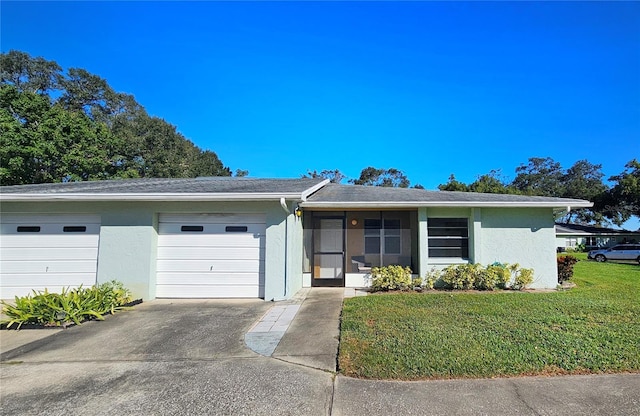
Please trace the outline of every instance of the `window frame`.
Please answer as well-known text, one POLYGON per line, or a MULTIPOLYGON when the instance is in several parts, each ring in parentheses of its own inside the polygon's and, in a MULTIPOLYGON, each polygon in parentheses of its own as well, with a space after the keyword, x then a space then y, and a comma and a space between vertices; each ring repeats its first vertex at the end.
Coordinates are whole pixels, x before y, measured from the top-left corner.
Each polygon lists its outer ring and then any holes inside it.
POLYGON ((469 260, 470 256, 469 243, 469 218, 465 217, 431 217, 427 219, 427 240, 428 258, 439 259, 445 259, 447 258, 469 260), (460 256, 456 255, 447 255, 435 254, 435 250, 444 251, 451 251, 460 252, 460 256), (441 234, 442 231, 436 233, 435 230, 460 230, 459 233, 446 232, 441 234), (450 245, 450 242, 460 241, 458 245, 450 245), (441 241, 440 245, 434 244, 437 240, 441 241), (455 225, 455 222, 459 222, 460 225, 455 225), (446 224, 447 221, 454 224, 446 224), (447 242, 446 244, 442 245, 443 242, 447 242), (465 222, 463 227, 462 222, 465 222))
POLYGON ((364 218, 364 255, 402 255, 402 223, 401 219, 395 218, 364 218), (397 239, 398 243, 397 246, 399 251, 389 252, 387 249, 387 239, 397 239), (377 240, 377 251, 368 251, 367 239, 372 240, 377 240), (373 221, 380 223, 377 227, 368 225, 367 222, 375 222, 373 221), (396 225, 387 227, 386 224, 392 222, 397 223, 397 228, 396 225), (366 233, 372 230, 378 231, 374 233, 366 233))

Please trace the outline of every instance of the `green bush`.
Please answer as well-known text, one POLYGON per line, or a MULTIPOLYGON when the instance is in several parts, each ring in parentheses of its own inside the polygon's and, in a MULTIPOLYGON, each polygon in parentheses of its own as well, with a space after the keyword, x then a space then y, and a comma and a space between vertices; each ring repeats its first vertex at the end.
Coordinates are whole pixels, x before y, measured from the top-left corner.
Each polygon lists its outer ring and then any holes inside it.
POLYGON ((411 288, 412 284, 412 272, 410 268, 397 265, 389 265, 391 266, 375 267, 371 268, 372 282, 372 290, 375 291, 403 290, 407 290, 411 288))
POLYGON ((494 290, 497 288, 505 289, 510 288, 516 290, 521 290, 533 282, 534 273, 532 269, 523 269, 517 264, 511 265, 507 264, 495 263, 486 267, 479 264, 473 264, 451 265, 439 272, 433 269, 425 275, 425 287, 431 289, 436 286, 454 290, 468 290, 472 289, 483 290, 494 290))
POLYGON ((33 295, 29 295, 22 297, 16 297, 13 305, 2 300, 2 312, 10 318, 1 322, 7 324, 7 329, 17 323, 17 330, 26 323, 48 326, 59 326, 70 323, 80 324, 82 321, 94 319, 102 320, 105 313, 114 313, 132 300, 130 293, 120 282, 112 281, 100 285, 96 285, 89 288, 63 289, 61 293, 49 293, 47 289, 43 292, 33 291, 33 295))
POLYGON ((512 287, 513 289, 517 290, 521 290, 526 289, 527 286, 533 282, 533 269, 521 268, 516 270, 515 274, 516 273, 512 287))
POLYGON ((505 289, 508 285, 511 279, 511 272, 508 267, 508 265, 498 263, 494 263, 486 268, 488 274, 492 276, 491 278, 495 285, 494 287, 490 289, 487 287, 488 290, 492 290, 496 288, 505 289))
POLYGON ((434 289, 434 287, 437 281, 439 281, 440 277, 440 272, 434 267, 432 267, 432 269, 426 273, 426 274, 423 281, 424 282, 423 287, 426 289, 430 290, 434 289))
POLYGON ((577 258, 571 255, 564 255, 562 256, 558 256, 557 259, 558 283, 561 284, 566 281, 571 279, 573 275, 573 269, 574 265, 578 262, 577 258))
POLYGON ((443 281, 447 288, 457 290, 468 290, 474 288, 479 275, 481 272, 481 265, 469 264, 464 264, 460 265, 452 265, 445 268, 441 275, 441 280, 443 281))

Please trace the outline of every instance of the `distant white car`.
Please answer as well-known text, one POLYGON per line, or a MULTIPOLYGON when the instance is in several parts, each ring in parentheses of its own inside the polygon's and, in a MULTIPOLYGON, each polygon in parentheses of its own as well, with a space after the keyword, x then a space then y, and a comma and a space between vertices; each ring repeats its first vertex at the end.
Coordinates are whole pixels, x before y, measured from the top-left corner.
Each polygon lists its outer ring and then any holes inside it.
POLYGON ((588 252, 588 258, 593 259, 599 262, 604 262, 608 260, 635 260, 640 264, 640 244, 619 244, 610 248, 594 250, 588 252))

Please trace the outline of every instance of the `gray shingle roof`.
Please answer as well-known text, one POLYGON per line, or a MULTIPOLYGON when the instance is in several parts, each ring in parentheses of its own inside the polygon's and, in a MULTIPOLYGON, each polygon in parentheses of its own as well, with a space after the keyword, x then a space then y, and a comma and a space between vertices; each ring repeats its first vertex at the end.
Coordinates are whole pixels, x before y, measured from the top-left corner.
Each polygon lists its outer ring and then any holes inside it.
POLYGON ((117 199, 156 200, 206 200, 241 199, 245 200, 278 198, 282 197, 303 199, 310 195, 302 205, 306 207, 332 208, 446 206, 520 206, 583 207, 590 206, 589 202, 583 200, 513 195, 434 191, 413 189, 327 184, 316 191, 323 181, 322 179, 303 178, 297 179, 276 179, 224 177, 210 177, 206 178, 179 178, 173 179, 151 178, 9 186, 0 187, 0 200, 42 200, 81 199, 104 200, 117 199))
POLYGON ((208 177, 204 178, 152 178, 97 181, 7 186, 0 187, 0 194, 134 194, 191 193, 195 194, 222 193, 281 193, 286 194, 301 193, 321 183, 322 179, 303 178, 299 179, 261 179, 242 177, 208 177))
POLYGON ((310 196, 303 206, 310 207, 347 206, 360 207, 366 205, 413 206, 499 206, 503 205, 518 206, 545 206, 562 207, 571 206, 575 207, 584 206, 590 206, 590 202, 585 200, 545 197, 502 194, 474 193, 470 192, 432 191, 419 189, 393 188, 347 185, 328 184, 310 196))
POLYGON ((640 234, 640 232, 636 232, 625 230, 607 228, 603 227, 599 227, 592 225, 586 225, 563 223, 556 223, 555 228, 557 234, 586 235, 606 235, 629 234, 640 234))

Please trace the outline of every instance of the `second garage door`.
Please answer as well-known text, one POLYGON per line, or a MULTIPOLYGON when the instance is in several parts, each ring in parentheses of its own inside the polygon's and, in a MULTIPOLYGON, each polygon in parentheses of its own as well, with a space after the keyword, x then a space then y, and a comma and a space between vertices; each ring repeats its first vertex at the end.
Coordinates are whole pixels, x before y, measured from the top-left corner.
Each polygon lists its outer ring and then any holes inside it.
POLYGON ((265 215, 217 214, 161 214, 159 220, 157 278, 156 297, 165 298, 252 298, 263 297, 264 290, 265 222, 265 215))

